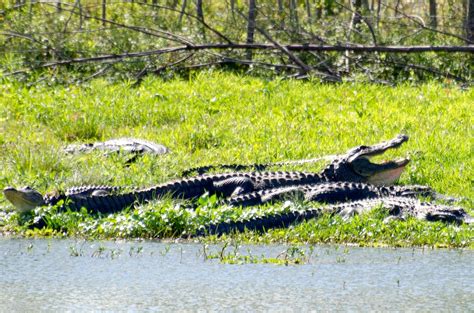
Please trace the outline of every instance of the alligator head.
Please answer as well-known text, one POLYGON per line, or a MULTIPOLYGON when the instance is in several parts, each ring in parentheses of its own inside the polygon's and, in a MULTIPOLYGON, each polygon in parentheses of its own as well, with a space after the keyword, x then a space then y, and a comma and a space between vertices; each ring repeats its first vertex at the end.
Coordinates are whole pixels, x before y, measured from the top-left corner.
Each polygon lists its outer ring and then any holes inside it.
POLYGON ((407 135, 400 135, 388 141, 370 146, 359 146, 350 150, 339 158, 333 161, 323 172, 324 176, 333 181, 341 181, 362 182, 377 185, 388 185, 392 184, 399 178, 405 167, 409 163, 409 159, 405 158, 387 161, 379 164, 370 162, 370 158, 382 154, 389 149, 397 148, 409 139, 407 135))
POLYGON ((40 193, 28 186, 21 188, 17 189, 13 187, 7 187, 3 189, 3 193, 6 199, 10 201, 17 209, 18 211, 23 212, 31 211, 37 207, 45 204, 43 197, 40 193))

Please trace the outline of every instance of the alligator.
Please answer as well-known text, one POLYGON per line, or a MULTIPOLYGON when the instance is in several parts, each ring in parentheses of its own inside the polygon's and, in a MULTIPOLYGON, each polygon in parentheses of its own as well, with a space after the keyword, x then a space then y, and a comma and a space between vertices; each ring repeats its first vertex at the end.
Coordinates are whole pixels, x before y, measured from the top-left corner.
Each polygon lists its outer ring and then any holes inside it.
POLYGON ((181 176, 184 177, 189 176, 194 173, 197 173, 198 175, 202 175, 211 171, 212 170, 217 170, 228 169, 236 171, 240 171, 253 169, 255 171, 263 171, 271 167, 283 166, 294 165, 301 165, 311 163, 315 163, 324 160, 332 161, 337 159, 338 155, 328 155, 311 159, 293 160, 277 162, 260 163, 246 164, 228 164, 206 165, 187 169, 181 172, 181 176))
POLYGON ((314 207, 304 210, 295 210, 267 215, 254 217, 246 220, 215 223, 205 226, 201 226, 193 236, 216 235, 221 235, 236 232, 242 232, 246 230, 253 231, 263 231, 275 228, 285 228, 300 222, 320 217, 323 213, 337 214, 346 219, 377 207, 382 207, 387 210, 389 215, 385 220, 398 219, 403 220, 409 217, 430 221, 442 221, 444 222, 474 224, 474 218, 467 214, 465 210, 459 207, 455 207, 427 202, 422 202, 417 199, 404 196, 385 196, 381 197, 370 198, 354 201, 338 203, 319 207, 314 207))
POLYGON ((135 154, 140 155, 145 153, 159 155, 168 153, 169 149, 163 145, 154 143, 146 140, 133 138, 116 138, 118 139, 113 139, 102 142, 98 142, 81 144, 70 144, 63 150, 67 153, 71 154, 89 152, 95 150, 104 151, 108 154, 118 152, 123 152, 135 154))
POLYGON ((185 178, 146 188, 127 191, 123 188, 112 186, 82 186, 72 188, 63 193, 43 195, 34 189, 29 187, 18 189, 11 187, 6 187, 3 191, 6 198, 20 211, 29 211, 39 206, 60 204, 72 210, 79 210, 84 207, 94 212, 109 213, 120 211, 137 203, 143 203, 170 194, 173 198, 190 199, 195 199, 206 193, 217 194, 225 198, 262 190, 287 186, 307 185, 328 182, 360 182, 378 185, 390 185, 399 178, 409 160, 405 158, 384 162, 380 164, 370 162, 371 157, 382 154, 389 149, 397 148, 409 139, 407 135, 399 135, 391 140, 370 146, 359 146, 351 149, 339 158, 330 163, 321 173, 291 172, 238 172, 202 175, 190 178, 185 178))
POLYGON ((225 203, 232 206, 238 206, 242 207, 260 205, 270 202, 281 201, 290 198, 298 198, 305 201, 313 201, 331 204, 342 202, 352 201, 376 198, 393 197, 429 197, 438 200, 455 201, 455 199, 439 194, 429 187, 417 185, 405 186, 377 186, 365 183, 343 182, 330 182, 326 183, 301 185, 296 185, 274 188, 265 189, 240 195, 236 195, 226 198, 225 203))
POLYGON ((196 232, 197 237, 206 234, 222 235, 231 232, 242 231, 246 229, 260 231, 271 228, 286 227, 294 223, 318 217, 324 212, 341 215, 346 218, 370 209, 376 206, 382 206, 389 210, 389 218, 395 218, 404 219, 410 216, 430 221, 440 221, 460 223, 473 223, 474 219, 462 208, 419 201, 416 197, 427 197, 452 203, 456 199, 439 194, 429 187, 416 185, 410 186, 378 186, 362 183, 340 182, 329 182, 317 184, 294 186, 267 189, 231 197, 225 200, 225 205, 245 207, 272 202, 298 198, 304 201, 310 201, 328 204, 326 208, 312 208, 302 211, 293 211, 253 218, 247 220, 221 223, 203 226, 196 232))

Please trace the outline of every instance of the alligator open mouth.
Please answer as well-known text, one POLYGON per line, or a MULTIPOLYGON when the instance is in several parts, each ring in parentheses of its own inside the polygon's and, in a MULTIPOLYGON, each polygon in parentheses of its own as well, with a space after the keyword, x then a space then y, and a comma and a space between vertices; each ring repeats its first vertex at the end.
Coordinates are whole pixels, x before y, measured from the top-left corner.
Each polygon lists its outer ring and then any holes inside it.
POLYGON ((369 160, 373 157, 382 154, 389 149, 394 149, 399 147, 408 140, 408 135, 398 135, 394 139, 371 146, 359 146, 349 151, 347 160, 354 171, 356 173, 364 178, 365 182, 376 185, 389 185, 394 183, 400 176, 409 162, 409 158, 402 158, 395 160, 386 161, 381 163, 374 163, 369 160))
POLYGON ((401 175, 404 170, 406 165, 409 163, 409 159, 405 158, 396 160, 388 161, 379 164, 370 162, 370 160, 365 158, 361 158, 356 160, 352 163, 353 168, 356 173, 366 178, 366 182, 371 184, 378 185, 390 185, 397 181, 401 175))

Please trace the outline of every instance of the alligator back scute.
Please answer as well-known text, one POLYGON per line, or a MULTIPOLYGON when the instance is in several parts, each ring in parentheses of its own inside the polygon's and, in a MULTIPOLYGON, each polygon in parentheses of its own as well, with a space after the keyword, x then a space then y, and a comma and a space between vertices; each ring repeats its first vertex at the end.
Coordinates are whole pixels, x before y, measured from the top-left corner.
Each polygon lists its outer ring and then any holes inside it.
POLYGON ((213 183, 214 191, 226 197, 227 197, 235 193, 246 193, 251 192, 255 189, 255 185, 254 181, 249 177, 242 177, 238 176, 236 177, 232 177, 219 181, 213 183), (238 190, 238 192, 235 191, 238 190))
POLYGON ((111 193, 115 193, 120 191, 124 189, 123 188, 118 186, 96 185, 88 185, 84 186, 75 186, 67 189, 65 193, 65 194, 69 196, 74 195, 79 195, 86 196, 91 195, 95 192, 99 191, 103 191, 111 193))
POLYGON ((324 184, 315 186, 311 191, 307 193, 306 199, 310 201, 314 201, 331 204, 348 201, 354 201, 364 199, 374 198, 379 196, 379 192, 377 188, 366 184, 346 183, 341 183, 337 184, 324 184))

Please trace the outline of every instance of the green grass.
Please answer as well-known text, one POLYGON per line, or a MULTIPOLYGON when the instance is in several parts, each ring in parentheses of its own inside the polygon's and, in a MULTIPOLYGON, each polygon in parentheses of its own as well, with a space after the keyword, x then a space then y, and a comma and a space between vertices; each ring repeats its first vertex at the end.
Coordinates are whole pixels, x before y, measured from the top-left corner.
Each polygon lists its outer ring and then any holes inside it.
MULTIPOLYGON (((394 137, 397 133, 407 133, 411 138, 401 149, 388 153, 384 158, 409 155, 412 161, 399 183, 429 185, 440 193, 466 198, 460 204, 473 214, 474 140, 473 89, 462 90, 454 86, 430 83, 419 86, 406 85, 394 87, 364 84, 329 85, 288 80, 267 80, 214 72, 202 72, 189 78, 166 81, 150 78, 137 88, 125 83, 110 84, 103 80, 95 80, 80 86, 29 87, 6 81, 0 87, 0 187, 30 185, 43 192, 61 189, 80 184, 150 185, 176 178, 183 169, 208 164, 269 162, 314 157, 343 152, 356 145, 374 143, 394 137), (62 153, 60 148, 69 143, 102 140, 121 136, 139 137, 164 144, 172 150, 171 154, 159 157, 145 156, 129 167, 123 166, 126 156, 105 157, 98 153, 71 156, 62 153)), ((20 218, 4 198, 0 196, 0 227, 4 234, 29 235, 61 235, 100 238, 122 237, 169 238, 191 231, 201 222, 248 214, 248 210, 228 211, 205 199, 197 213, 189 211, 169 200, 159 201, 119 214, 97 218, 83 212, 52 215, 47 230, 32 232, 19 225, 20 218)), ((262 235, 249 233, 242 235, 250 241, 333 242, 348 242, 363 245, 416 245, 473 247, 473 226, 458 226, 416 221, 394 222, 387 227, 374 214, 347 222, 329 217, 302 224, 288 230, 275 230, 262 235), (364 235, 363 229, 374 236, 364 235)), ((299 170, 319 170, 323 164, 292 167, 299 170)), ((280 208, 268 206, 254 209, 259 213, 280 208)))

